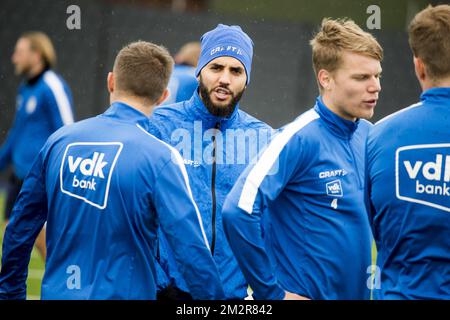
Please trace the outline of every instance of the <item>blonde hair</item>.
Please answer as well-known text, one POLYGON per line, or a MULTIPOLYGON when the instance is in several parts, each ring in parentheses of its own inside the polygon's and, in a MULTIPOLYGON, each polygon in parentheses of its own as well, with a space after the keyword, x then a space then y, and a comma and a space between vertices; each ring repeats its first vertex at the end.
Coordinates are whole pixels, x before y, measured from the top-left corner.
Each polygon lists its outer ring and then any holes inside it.
POLYGON ((54 68, 56 65, 56 54, 52 43, 49 37, 45 33, 38 31, 29 31, 22 34, 20 38, 27 39, 30 43, 30 47, 33 51, 37 52, 41 55, 43 63, 49 68, 54 68))
POLYGON ((420 12, 414 17, 409 26, 409 43, 414 55, 422 60, 425 64, 428 76, 432 79, 437 80, 450 76, 450 5, 439 5, 435 7, 429 6, 420 12))
POLYGON ((113 71, 114 72, 116 89, 135 96, 146 99, 153 103, 159 99, 167 87, 172 71, 174 62, 166 48, 149 42, 142 41, 138 41, 129 44, 120 50, 115 60, 113 71))
MULTIPOLYGON (((383 57, 383 49, 377 41, 371 34, 364 31, 352 20, 347 18, 334 20, 329 18, 324 18, 321 23, 321 27, 319 31, 310 42, 312 49, 312 57, 313 65, 316 76, 322 68, 332 73, 339 68, 342 62, 342 52, 347 51, 363 55, 382 61, 383 57)), ((319 89, 322 90, 320 83, 319 84, 319 89)))

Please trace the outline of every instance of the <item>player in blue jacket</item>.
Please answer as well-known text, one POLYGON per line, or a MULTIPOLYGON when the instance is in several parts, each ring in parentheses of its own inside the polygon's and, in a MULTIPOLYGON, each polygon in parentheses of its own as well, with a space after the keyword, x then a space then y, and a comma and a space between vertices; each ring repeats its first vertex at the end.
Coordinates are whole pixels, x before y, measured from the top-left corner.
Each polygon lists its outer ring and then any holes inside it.
POLYGON ((198 84, 195 74, 195 72, 201 48, 199 42, 189 42, 184 45, 174 57, 175 65, 168 85, 169 95, 167 99, 161 105, 167 105, 189 100, 197 88, 198 84))
MULTIPOLYGON (((10 179, 10 184, 8 192, 5 211, 7 224, 15 201, 19 192, 24 178, 29 171, 40 150, 50 135, 64 125, 74 123, 72 103, 72 97, 69 87, 62 78, 52 70, 56 63, 56 55, 51 41, 46 34, 39 32, 26 32, 18 39, 12 59, 15 66, 15 73, 25 78, 19 88, 17 98, 17 108, 15 119, 6 139, 0 149, 0 170, 5 170, 11 163, 14 171, 10 179)), ((45 260, 45 231, 39 235, 36 245, 45 260)))
POLYGON ((381 120, 374 126, 369 135, 367 149, 367 164, 368 202, 374 237, 376 241, 378 251, 377 264, 381 270, 379 293, 379 299, 450 299, 450 95, 450 5, 442 5, 434 7, 429 7, 418 13, 409 25, 409 40, 414 56, 414 63, 416 75, 423 91, 419 102, 381 120))
POLYGON ((108 77, 111 106, 104 114, 61 128, 49 138, 39 155, 24 183, 5 234, 3 245, 2 267, 0 275, 0 298, 25 299, 27 270, 33 241, 46 219, 48 253, 42 287, 42 299, 156 299, 155 259, 157 243, 157 230, 161 228, 174 252, 176 260, 194 298, 201 299, 220 299, 224 297, 217 269, 210 253, 197 208, 192 196, 186 171, 179 153, 174 149, 148 133, 149 125, 148 117, 154 105, 161 102, 167 95, 166 88, 174 62, 166 49, 147 42, 135 42, 123 48, 116 58, 113 71, 108 77))
POLYGON ((364 160, 366 136, 371 125, 366 119, 371 117, 381 89, 379 78, 381 72, 382 48, 371 35, 363 31, 351 20, 336 20, 324 19, 320 31, 311 42, 314 67, 321 92, 314 107, 280 130, 265 150, 255 165, 249 166, 232 189, 223 206, 223 222, 226 235, 244 274, 254 292, 253 296, 258 299, 369 299, 369 292, 366 281, 369 276, 366 272, 371 263, 371 239, 370 228, 364 204, 364 160), (262 238, 260 224, 262 215, 267 215, 269 223, 262 238))
MULTIPOLYGON (((237 26, 220 25, 203 35, 201 42, 201 54, 196 71, 199 81, 199 87, 189 101, 157 108, 150 119, 155 127, 152 131, 164 141, 174 146, 184 158, 195 200, 198 205, 212 254, 219 270, 227 299, 242 299, 246 297, 248 285, 243 276, 223 233, 221 210, 226 196, 241 173, 251 161, 257 157, 258 151, 266 145, 270 137, 272 130, 268 125, 256 119, 240 109, 239 101, 250 79, 253 50, 252 40, 237 26)), ((161 297, 170 296, 170 291, 175 291, 175 299, 183 299, 188 288, 173 262, 172 255, 162 240, 160 248, 160 262, 168 277, 169 289, 162 291, 161 297)), ((167 282, 164 278, 159 281, 162 290, 167 282)))

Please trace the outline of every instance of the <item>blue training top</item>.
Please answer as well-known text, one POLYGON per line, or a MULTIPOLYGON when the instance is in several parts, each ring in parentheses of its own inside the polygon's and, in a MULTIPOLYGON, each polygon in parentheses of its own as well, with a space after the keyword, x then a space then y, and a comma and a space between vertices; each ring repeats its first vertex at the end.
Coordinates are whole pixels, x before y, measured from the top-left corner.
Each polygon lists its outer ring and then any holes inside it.
POLYGON ((371 124, 363 119, 354 122, 341 118, 329 110, 319 97, 315 106, 281 129, 273 139, 256 164, 250 167, 243 173, 225 201, 223 215, 225 232, 241 268, 253 291, 255 299, 283 299, 285 290, 313 299, 369 299, 369 292, 366 282, 369 277, 367 270, 371 262, 371 234, 364 202, 364 172, 363 168, 366 137, 371 124), (260 220, 263 214, 268 216, 268 225, 263 239, 260 228, 260 220))
POLYGON ((158 231, 160 227, 173 251, 175 259, 193 297, 197 299, 222 299, 224 295, 218 272, 211 255, 196 204, 193 200, 186 171, 180 155, 176 150, 148 133, 149 119, 143 113, 123 103, 115 102, 104 114, 62 128, 51 136, 40 153, 30 173, 25 180, 6 231, 3 244, 2 268, 0 276, 0 298, 25 298, 25 283, 30 255, 35 238, 47 219, 47 255, 46 268, 42 284, 42 299, 156 299, 156 273, 155 269, 158 231))
POLYGON ((422 93, 420 102, 382 119, 374 126, 369 135, 367 149, 367 161, 368 205, 378 251, 377 264, 381 270, 381 285, 378 296, 382 299, 450 299, 450 113, 450 88, 433 88, 422 93))

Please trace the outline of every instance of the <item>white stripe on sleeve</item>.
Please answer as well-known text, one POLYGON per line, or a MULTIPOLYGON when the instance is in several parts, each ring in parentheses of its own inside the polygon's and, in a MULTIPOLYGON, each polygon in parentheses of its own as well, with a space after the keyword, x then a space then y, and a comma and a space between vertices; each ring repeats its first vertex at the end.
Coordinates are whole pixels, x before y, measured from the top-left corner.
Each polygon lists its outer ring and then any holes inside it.
POLYGON ((269 145, 248 175, 243 187, 238 204, 238 207, 250 214, 252 214, 254 204, 259 187, 279 156, 284 147, 294 135, 296 133, 311 122, 320 117, 318 113, 312 109, 303 114, 290 124, 285 127, 273 140, 269 145))
POLYGON ((63 125, 67 125, 74 122, 73 116, 68 97, 64 89, 63 85, 58 77, 52 70, 45 72, 44 76, 44 80, 51 90, 54 96, 59 110, 63 125))

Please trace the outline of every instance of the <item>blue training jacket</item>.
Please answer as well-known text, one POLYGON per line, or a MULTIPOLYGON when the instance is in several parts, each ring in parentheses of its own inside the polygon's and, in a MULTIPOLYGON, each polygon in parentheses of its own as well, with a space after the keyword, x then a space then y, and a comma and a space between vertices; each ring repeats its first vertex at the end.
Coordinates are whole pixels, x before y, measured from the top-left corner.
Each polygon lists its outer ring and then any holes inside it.
POLYGON ((382 119, 372 128, 368 138, 367 159, 368 204, 371 208, 370 215, 378 251, 377 263, 381 271, 381 283, 379 294, 380 299, 450 299, 450 117, 450 88, 433 88, 422 93, 420 102, 382 119))
POLYGON ((160 225, 170 245, 174 248, 175 257, 195 299, 223 299, 223 291, 215 264, 210 253, 197 208, 193 201, 186 172, 180 156, 177 151, 148 133, 149 118, 137 110, 123 103, 115 102, 104 114, 62 128, 52 135, 44 146, 25 181, 8 224, 3 244, 2 268, 0 276, 0 298, 25 298, 25 283, 30 255, 35 238, 47 219, 47 255, 46 268, 42 284, 42 299, 156 299, 155 259, 157 248, 157 231, 160 225))
POLYGON ((74 123, 72 104, 72 96, 69 88, 63 79, 53 71, 47 70, 31 81, 22 83, 19 89, 17 99, 17 110, 14 122, 9 132, 6 140, 0 149, 0 171, 12 162, 15 173, 18 178, 23 180, 30 169, 37 155, 49 136, 63 125, 74 123))
POLYGON ((371 239, 370 228, 364 204, 364 158, 366 137, 371 124, 363 119, 354 122, 343 119, 332 112, 318 98, 315 106, 281 129, 263 153, 256 164, 248 168, 241 176, 225 201, 223 212, 225 233, 242 269, 252 288, 256 299, 283 299, 285 290, 314 299, 368 299, 370 294, 365 282, 369 277, 366 271, 371 262, 371 239), (263 240, 260 228, 260 220, 263 214, 269 216, 263 240))
MULTIPOLYGON (((151 118, 154 127, 152 131, 164 141, 174 146, 181 154, 184 159, 193 193, 194 198, 199 208, 208 241, 221 277, 227 299, 244 299, 247 295, 247 283, 244 278, 223 233, 221 212, 223 203, 228 193, 241 173, 251 161, 256 161, 258 151, 265 147, 272 133, 271 127, 240 110, 238 104, 232 115, 227 118, 221 118, 211 115, 196 91, 191 99, 182 103, 156 108, 151 118)), ((160 278, 159 285, 161 289, 169 282, 176 287, 184 291, 188 290, 183 280, 172 261, 172 255, 162 240, 160 248, 160 262, 169 279, 160 278)))

